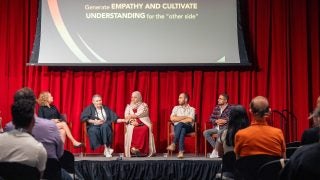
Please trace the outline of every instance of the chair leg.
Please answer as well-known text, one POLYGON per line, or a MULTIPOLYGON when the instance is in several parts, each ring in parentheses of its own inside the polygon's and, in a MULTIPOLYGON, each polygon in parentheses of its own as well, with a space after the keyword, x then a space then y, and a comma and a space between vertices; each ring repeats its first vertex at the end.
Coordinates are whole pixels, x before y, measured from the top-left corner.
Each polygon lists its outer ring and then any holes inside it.
POLYGON ((198 156, 198 139, 196 135, 195 139, 196 137, 195 142, 195 155, 198 156))
POLYGON ((205 148, 204 152, 205 150, 205 157, 207 157, 207 143, 206 138, 204 142, 205 146, 204 148, 205 148))

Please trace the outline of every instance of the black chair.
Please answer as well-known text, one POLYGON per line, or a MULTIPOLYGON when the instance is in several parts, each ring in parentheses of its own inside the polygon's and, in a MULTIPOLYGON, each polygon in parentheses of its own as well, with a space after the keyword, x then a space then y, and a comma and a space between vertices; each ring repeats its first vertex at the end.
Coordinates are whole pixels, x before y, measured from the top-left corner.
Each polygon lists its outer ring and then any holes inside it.
POLYGON ((297 147, 288 147, 290 148, 286 148, 286 158, 290 159, 290 158, 294 152, 299 148, 297 147))
POLYGON ((258 179, 261 180, 275 180, 280 179, 279 175, 281 170, 283 169, 285 165, 288 161, 288 159, 279 159, 281 160, 277 160, 269 162, 261 166, 258 172, 258 179))
POLYGON ((68 173, 73 174, 73 179, 75 179, 75 162, 74 164, 75 159, 74 155, 70 152, 65 150, 62 157, 61 157, 59 161, 60 161, 61 167, 68 172, 68 173))
POLYGON ((216 180, 221 179, 234 179, 235 165, 236 160, 236 156, 234 152, 232 151, 230 152, 228 152, 222 156, 222 164, 221 173, 217 173, 216 176, 216 180))
POLYGON ((297 147, 301 146, 301 142, 299 141, 295 141, 293 142, 287 143, 286 145, 287 149, 289 147, 297 147))
POLYGON ((240 159, 236 160, 235 167, 235 179, 253 180, 257 180, 258 178, 258 171, 261 166, 266 163, 272 161, 280 159, 281 157, 272 156, 268 155, 253 155, 251 156, 241 157, 240 159))
POLYGON ((20 163, 12 162, 1 162, 0 165, 0 176, 2 179, 9 180, 17 180, 22 179, 35 180, 39 180, 40 178, 40 173, 37 168, 26 165, 20 163))
POLYGON ((60 163, 57 159, 53 158, 49 158, 47 159, 46 168, 43 175, 43 179, 52 180, 60 180, 61 178, 61 167, 60 163))

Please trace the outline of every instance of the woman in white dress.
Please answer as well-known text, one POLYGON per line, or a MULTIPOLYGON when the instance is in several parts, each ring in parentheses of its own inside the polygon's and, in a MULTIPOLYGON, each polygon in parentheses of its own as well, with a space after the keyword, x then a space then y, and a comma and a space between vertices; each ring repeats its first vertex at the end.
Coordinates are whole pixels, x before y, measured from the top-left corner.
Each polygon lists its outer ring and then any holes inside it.
POLYGON ((154 141, 154 137, 152 133, 152 124, 150 120, 149 115, 148 105, 142 101, 142 97, 140 91, 136 91, 132 93, 131 99, 131 103, 126 106, 125 113, 125 119, 129 122, 126 126, 125 141, 125 157, 131 157, 131 155, 140 156, 147 156, 149 157, 155 154, 156 152, 154 141))

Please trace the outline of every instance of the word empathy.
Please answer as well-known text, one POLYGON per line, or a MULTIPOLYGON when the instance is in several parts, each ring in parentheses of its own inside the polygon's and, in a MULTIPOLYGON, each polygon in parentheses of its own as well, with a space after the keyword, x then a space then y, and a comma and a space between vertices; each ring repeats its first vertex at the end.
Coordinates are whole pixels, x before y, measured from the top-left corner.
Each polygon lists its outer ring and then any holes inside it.
POLYGON ((113 3, 112 5, 111 3, 110 9, 131 9, 168 9, 168 10, 171 9, 197 9, 197 3, 161 3, 163 4, 155 3, 145 3, 147 4, 139 3, 113 3))

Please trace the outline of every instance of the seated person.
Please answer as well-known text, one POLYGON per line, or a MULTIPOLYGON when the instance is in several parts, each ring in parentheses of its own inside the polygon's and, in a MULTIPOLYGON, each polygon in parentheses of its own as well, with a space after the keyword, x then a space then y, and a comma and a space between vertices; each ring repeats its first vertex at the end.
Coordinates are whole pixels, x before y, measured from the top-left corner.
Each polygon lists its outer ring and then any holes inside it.
POLYGON ((320 170, 319 166, 320 158, 320 143, 315 143, 303 146, 302 146, 295 151, 288 162, 280 173, 280 178, 278 179, 285 180, 318 180, 320 176, 320 170))
POLYGON ((212 135, 215 134, 221 135, 222 131, 226 129, 228 123, 231 106, 228 103, 229 96, 226 94, 220 94, 218 99, 218 103, 214 109, 212 114, 211 115, 210 120, 213 124, 215 126, 211 129, 208 129, 203 132, 203 134, 205 138, 210 144, 213 148, 213 150, 210 156, 210 158, 214 158, 218 157, 218 152, 216 147, 215 146, 216 143, 214 138, 212 138, 212 135))
MULTIPOLYGON (((232 152, 234 155, 234 148, 235 140, 234 142, 235 134, 241 129, 243 129, 249 126, 249 121, 247 113, 244 107, 240 105, 235 105, 237 106, 232 106, 230 113, 227 129, 223 130, 220 137, 217 140, 216 146, 216 150, 222 150, 224 151, 218 153, 221 154, 223 153, 225 156, 226 154, 232 152), (223 146, 223 148, 219 147, 223 146)), ((232 155, 228 155, 228 159, 224 156, 221 158, 225 158, 227 159, 223 159, 222 169, 224 173, 223 173, 225 177, 229 172, 229 176, 234 176, 236 157, 232 155)), ((222 175, 220 174, 219 173, 218 177, 222 175)))
POLYGON ((174 125, 174 138, 173 143, 168 146, 166 150, 173 151, 174 151, 176 147, 176 144, 179 144, 179 152, 177 157, 179 158, 183 158, 184 156, 184 143, 185 135, 190 132, 194 131, 195 111, 195 109, 188 104, 189 99, 189 95, 186 93, 181 93, 178 100, 179 104, 179 105, 174 107, 172 111, 170 119, 174 125))
POLYGON ((153 156, 156 152, 154 141, 154 138, 152 132, 152 124, 150 120, 149 115, 148 105, 142 101, 142 97, 140 91, 136 91, 132 93, 131 99, 131 103, 126 107, 125 112, 125 119, 129 122, 126 126, 125 143, 125 156, 130 158, 131 154, 138 156, 153 156))
POLYGON ((36 167, 42 175, 46 167, 47 154, 45 149, 41 143, 34 139, 34 138, 31 134, 35 122, 34 115, 35 101, 34 101, 24 99, 14 102, 11 107, 11 111, 13 120, 12 121, 15 126, 14 130, 0 134, 0 162, 15 162, 27 165, 32 167, 36 167))
POLYGON ((60 132, 61 137, 63 142, 65 142, 66 135, 69 139, 70 139, 74 147, 78 148, 79 147, 83 146, 83 144, 74 139, 74 138, 67 124, 57 109, 52 103, 53 103, 53 98, 51 94, 51 93, 45 91, 45 92, 40 93, 38 100, 38 102, 40 106, 38 112, 38 116, 45 119, 51 120, 55 123, 58 128, 60 132))
POLYGON ((240 130, 246 128, 249 126, 249 119, 246 111, 244 107, 240 105, 238 105, 232 107, 230 113, 229 120, 228 124, 227 129, 223 130, 222 134, 221 134, 220 138, 217 139, 217 146, 223 145, 223 153, 226 154, 226 153, 234 151, 234 147, 235 141, 234 142, 235 134, 240 130))
POLYGON ((316 108, 311 116, 311 117, 313 120, 313 128, 308 129, 303 132, 301 140, 301 145, 305 145, 314 143, 318 143, 319 142, 320 126, 320 107, 318 108, 316 108))
MULTIPOLYGON (((62 156, 64 152, 64 144, 61 139, 59 131, 55 123, 52 121, 45 119, 40 118, 35 115, 34 114, 35 121, 34 128, 33 126, 32 133, 33 136, 37 141, 42 143, 47 153, 47 158, 49 158, 60 159, 62 156)), ((21 99, 27 99, 35 102, 36 104, 36 99, 34 94, 32 90, 28 88, 22 88, 15 93, 14 97, 14 101, 17 101, 21 99)), ((68 172, 66 170, 62 169, 61 170, 61 179, 63 180, 68 179, 72 179, 68 172)), ((15 129, 15 128, 11 121, 11 122, 7 123, 4 130, 7 132, 12 130, 15 129)))
POLYGON ((112 154, 114 150, 111 148, 113 138, 112 137, 113 135, 111 123, 114 122, 127 122, 127 121, 123 119, 119 119, 117 115, 110 109, 102 104, 102 99, 100 95, 97 94, 92 97, 92 104, 86 107, 82 113, 81 114, 81 121, 87 123, 87 132, 89 137, 91 149, 95 149, 102 145, 105 147, 104 154, 107 157, 112 157, 112 154))
POLYGON ((269 103, 266 98, 261 96, 257 96, 251 101, 250 106, 250 111, 253 115, 253 119, 250 126, 237 132, 235 138, 235 145, 234 150, 236 154, 237 158, 254 155, 268 155, 277 157, 281 158, 281 157, 285 158, 285 150, 286 152, 284 137, 282 132, 280 129, 272 127, 267 124, 266 118, 269 117, 271 109, 269 107, 269 103))

